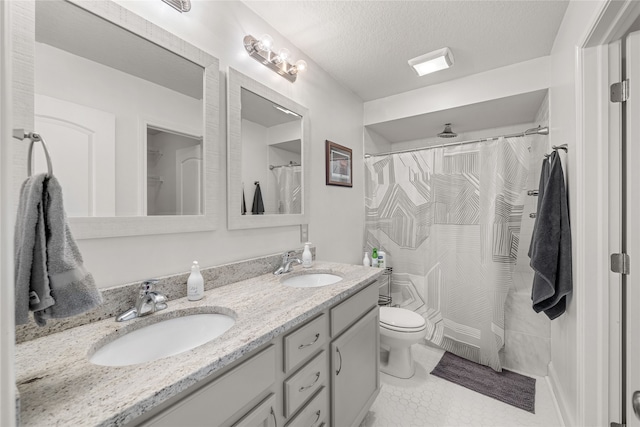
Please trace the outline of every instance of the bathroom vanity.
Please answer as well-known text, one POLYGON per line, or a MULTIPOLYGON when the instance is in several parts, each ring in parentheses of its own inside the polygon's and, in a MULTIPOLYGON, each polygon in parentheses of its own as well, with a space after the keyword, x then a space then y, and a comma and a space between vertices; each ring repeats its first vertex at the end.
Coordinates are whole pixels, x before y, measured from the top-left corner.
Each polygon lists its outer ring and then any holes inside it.
POLYGON ((226 426, 340 426, 359 425, 379 392, 379 340, 378 291, 375 281, 382 271, 358 266, 317 262, 312 270, 299 268, 281 277, 268 274, 209 290, 202 301, 190 302, 184 298, 170 301, 168 309, 124 324, 107 319, 19 344, 16 351, 17 382, 20 395, 21 425, 37 425, 226 426), (146 363, 115 367, 94 365, 89 362, 90 355, 106 342, 158 319, 212 311, 233 314, 237 323, 221 336, 201 346, 183 353, 146 363), (330 273, 343 277, 340 282, 322 287, 296 288, 281 283, 289 276, 311 272, 330 273))

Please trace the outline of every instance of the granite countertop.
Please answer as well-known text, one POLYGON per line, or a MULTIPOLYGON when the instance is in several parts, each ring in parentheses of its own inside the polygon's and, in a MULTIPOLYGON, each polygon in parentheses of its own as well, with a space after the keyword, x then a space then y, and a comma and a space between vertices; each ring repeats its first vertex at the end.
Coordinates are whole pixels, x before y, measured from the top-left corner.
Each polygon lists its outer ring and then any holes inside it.
POLYGON ((83 425, 114 426, 128 422, 278 336, 304 322, 316 314, 355 293, 380 275, 383 270, 351 265, 316 261, 311 269, 296 267, 294 272, 279 276, 268 274, 206 291, 204 299, 194 302, 182 298, 170 301, 167 309, 148 316, 121 323, 112 318, 73 328, 17 345, 15 357, 17 384, 20 395, 20 418, 22 426, 83 425), (88 356, 100 345, 124 333, 161 319, 205 312, 235 313, 236 321, 233 327, 219 337, 199 347, 177 355, 142 364, 120 367, 99 366, 89 363, 88 356), (314 288, 293 288, 280 284, 282 279, 310 271, 332 273, 342 276, 343 280, 333 285, 314 288))

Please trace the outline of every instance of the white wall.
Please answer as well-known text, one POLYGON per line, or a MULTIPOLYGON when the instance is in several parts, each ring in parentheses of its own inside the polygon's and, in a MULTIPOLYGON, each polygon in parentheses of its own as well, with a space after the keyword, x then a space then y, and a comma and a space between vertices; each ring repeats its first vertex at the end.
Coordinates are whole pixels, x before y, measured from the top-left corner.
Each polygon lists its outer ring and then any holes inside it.
POLYGON ((324 168, 324 142, 328 139, 352 148, 354 159, 362 159, 362 101, 337 83, 325 72, 240 2, 194 1, 191 12, 180 14, 161 1, 119 1, 118 3, 171 32, 219 59, 221 68, 220 131, 221 144, 219 194, 224 198, 218 203, 219 221, 216 231, 195 233, 83 240, 79 242, 86 266, 94 275, 101 288, 155 276, 187 271, 195 258, 205 267, 301 247, 299 226, 294 226, 248 230, 226 230, 226 67, 231 66, 254 79, 268 86, 308 108, 311 122, 310 163, 304 166, 311 169, 309 238, 316 246, 318 259, 360 264, 364 213, 363 166, 361 160, 354 164, 354 188, 325 187, 324 168), (295 60, 302 58, 309 63, 308 70, 292 84, 248 56, 242 44, 243 37, 248 34, 257 36, 265 33, 272 34, 275 48, 287 47, 295 60))
POLYGON ((554 391, 558 400, 566 425, 596 425, 597 421, 585 419, 586 413, 602 402, 591 405, 583 400, 583 392, 581 388, 585 377, 594 373, 581 371, 582 361, 585 356, 578 350, 580 340, 589 339, 590 331, 585 331, 586 336, 580 336, 581 330, 578 318, 578 301, 585 298, 583 292, 591 286, 592 279, 586 276, 581 269, 586 267, 578 265, 577 250, 585 245, 585 236, 575 232, 580 226, 579 216, 587 212, 579 213, 578 199, 580 192, 589 196, 589 189, 582 188, 577 179, 581 164, 582 95, 580 87, 580 61, 579 49, 594 25, 606 2, 593 2, 571 1, 567 9, 553 46, 551 54, 551 72, 554 77, 549 90, 549 118, 550 130, 549 145, 568 144, 569 150, 563 165, 566 173, 569 198, 570 219, 572 227, 573 265, 573 296, 568 299, 566 313, 551 323, 551 356, 550 375, 554 391))
POLYGON ((41 94, 87 106, 112 113, 116 116, 116 215, 121 216, 130 216, 142 214, 137 210, 141 204, 139 199, 140 189, 139 185, 146 185, 140 166, 147 157, 140 148, 147 129, 141 128, 141 119, 150 120, 155 126, 182 131, 184 129, 202 134, 202 100, 198 100, 142 79, 42 43, 36 43, 35 66, 35 92, 41 94))

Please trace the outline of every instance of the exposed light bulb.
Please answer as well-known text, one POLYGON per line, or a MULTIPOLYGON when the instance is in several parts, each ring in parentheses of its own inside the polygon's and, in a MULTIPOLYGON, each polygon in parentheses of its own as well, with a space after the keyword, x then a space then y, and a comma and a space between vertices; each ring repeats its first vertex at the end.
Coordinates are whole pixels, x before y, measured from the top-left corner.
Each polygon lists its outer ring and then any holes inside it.
POLYGON ((294 63, 294 68, 295 69, 291 70, 295 72, 292 74, 298 74, 296 73, 304 71, 307 69, 307 65, 306 61, 301 59, 301 60, 296 61, 295 65, 294 63))
POLYGON ((258 47, 260 50, 267 51, 271 51, 273 44, 273 39, 270 35, 266 34, 263 34, 259 39, 258 47))
POLYGON ((290 52, 289 50, 285 48, 281 48, 278 52, 278 61, 280 62, 284 62, 288 60, 290 56, 290 52))

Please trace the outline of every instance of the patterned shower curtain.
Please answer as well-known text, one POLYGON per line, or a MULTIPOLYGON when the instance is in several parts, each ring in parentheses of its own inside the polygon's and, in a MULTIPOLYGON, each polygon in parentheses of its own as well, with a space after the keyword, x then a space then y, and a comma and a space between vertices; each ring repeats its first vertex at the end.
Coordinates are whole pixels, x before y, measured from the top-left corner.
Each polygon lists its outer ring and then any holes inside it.
POLYGON ((529 154, 526 142, 521 138, 502 138, 493 141, 421 150, 407 153, 370 157, 365 160, 366 200, 365 243, 368 250, 375 246, 387 253, 387 266, 393 267, 392 284, 393 304, 416 311, 426 319, 428 340, 448 351, 500 371, 501 365, 498 353, 504 344, 504 304, 512 281, 511 274, 516 261, 529 154))
POLYGON ((301 166, 286 166, 272 169, 276 180, 276 209, 279 214, 301 214, 301 166))

